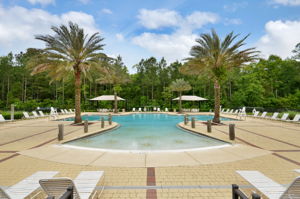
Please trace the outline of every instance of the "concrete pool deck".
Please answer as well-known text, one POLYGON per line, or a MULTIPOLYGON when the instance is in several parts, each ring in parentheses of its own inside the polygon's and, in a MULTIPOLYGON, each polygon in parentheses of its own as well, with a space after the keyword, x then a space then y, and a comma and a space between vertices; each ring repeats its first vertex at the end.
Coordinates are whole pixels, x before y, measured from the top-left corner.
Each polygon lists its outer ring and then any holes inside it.
MULTIPOLYGON (((158 157, 155 153, 141 158, 144 162, 141 166, 129 167, 123 165, 130 163, 141 163, 130 155, 121 157, 117 154, 102 155, 102 159, 93 153, 84 151, 85 156, 80 156, 72 149, 66 149, 57 153, 55 145, 60 144, 56 140, 58 130, 57 125, 62 121, 48 121, 48 119, 41 119, 25 120, 0 124, 0 186, 6 187, 14 184, 37 171, 49 170, 61 172, 57 175, 73 178, 81 171, 88 170, 105 170, 105 188, 101 198, 231 198, 231 183, 241 184, 244 191, 249 194, 254 188, 234 171, 239 170, 257 170, 263 173, 275 181, 285 185, 291 182, 298 174, 292 170, 300 168, 300 125, 282 122, 259 119, 247 118, 247 121, 236 121, 224 122, 226 125, 212 127, 212 132, 208 135, 221 139, 228 139, 228 123, 236 123, 236 141, 232 151, 228 153, 218 149, 219 156, 210 154, 194 156, 187 160, 185 155, 164 154, 158 157), (33 156, 23 155, 29 151, 33 152, 34 147, 37 155, 33 156), (169 166, 173 161, 182 162, 181 166, 169 166), (112 159, 119 163, 116 167, 108 164, 112 159), (64 160, 65 154, 72 158, 64 160), (241 156, 247 156, 247 158, 233 159, 241 156), (214 161, 221 156, 223 161, 214 161), (208 161, 204 163, 194 157, 208 161), (74 159, 81 160, 73 163, 74 159), (186 165, 192 162, 197 164, 186 165), (166 166, 158 166, 163 163, 166 166), (81 165, 76 162, 83 162, 81 165)), ((66 135, 66 139, 81 136, 83 132, 83 126, 72 126, 70 122, 64 121, 66 135)), ((206 126, 197 121, 195 131, 206 134, 206 126)), ((90 132, 100 129, 100 124, 96 123, 89 127, 90 132)), ((190 128, 189 124, 184 128, 190 128)), ((42 199, 42 193, 38 196, 42 199)))

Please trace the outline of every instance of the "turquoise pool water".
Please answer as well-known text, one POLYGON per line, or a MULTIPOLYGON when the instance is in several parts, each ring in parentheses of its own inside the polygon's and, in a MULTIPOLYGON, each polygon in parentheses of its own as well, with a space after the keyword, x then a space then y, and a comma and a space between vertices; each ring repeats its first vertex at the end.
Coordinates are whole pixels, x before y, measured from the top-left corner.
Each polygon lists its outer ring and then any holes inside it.
MULTIPOLYGON (((66 145, 103 149, 108 150, 152 151, 169 150, 189 150, 206 147, 217 147, 228 143, 222 141, 184 131, 176 126, 179 122, 183 121, 183 116, 176 116, 164 114, 130 114, 132 115, 120 116, 113 116, 113 120, 121 125, 119 128, 100 134, 76 140, 66 143, 66 145)), ((85 115, 82 119, 91 121, 100 120, 101 115, 85 115)), ((203 115, 195 116, 198 120, 208 121, 206 120, 212 119, 212 116, 203 115)), ((72 121, 75 118, 67 118, 66 120, 72 121)), ((227 118, 222 118, 222 120, 230 120, 227 118)))

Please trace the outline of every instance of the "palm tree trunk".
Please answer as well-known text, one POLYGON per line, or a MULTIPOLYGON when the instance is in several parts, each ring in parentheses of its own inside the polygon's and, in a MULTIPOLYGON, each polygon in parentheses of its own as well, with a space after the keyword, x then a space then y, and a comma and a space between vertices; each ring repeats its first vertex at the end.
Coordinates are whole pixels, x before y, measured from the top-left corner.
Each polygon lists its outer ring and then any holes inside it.
POLYGON ((180 94, 179 99, 179 113, 182 113, 182 92, 179 92, 179 96, 180 94))
POLYGON ((118 105, 117 102, 118 104, 117 99, 117 93, 118 92, 114 91, 114 113, 117 113, 118 111, 118 105))
POLYGON ((214 115, 213 122, 218 123, 220 123, 220 86, 218 80, 215 80, 214 87, 215 104, 214 109, 214 115))
POLYGON ((82 122, 81 113, 81 106, 80 108, 81 104, 81 73, 78 69, 75 73, 75 121, 73 122, 77 123, 81 123, 82 122))

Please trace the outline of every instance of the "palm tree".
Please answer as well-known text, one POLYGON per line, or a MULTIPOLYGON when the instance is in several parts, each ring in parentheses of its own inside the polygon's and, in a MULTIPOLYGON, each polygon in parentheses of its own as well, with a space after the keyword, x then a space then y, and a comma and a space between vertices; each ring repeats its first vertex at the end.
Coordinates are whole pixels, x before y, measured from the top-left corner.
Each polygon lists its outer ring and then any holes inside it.
POLYGON ((129 82, 130 81, 130 77, 128 73, 127 69, 122 60, 121 56, 119 56, 114 60, 112 60, 112 63, 107 63, 105 67, 102 67, 102 75, 99 79, 95 80, 101 84, 109 84, 113 85, 114 97, 114 113, 118 113, 118 105, 117 94, 122 91, 121 85, 129 82))
POLYGON ((171 83, 170 87, 172 91, 176 91, 179 92, 179 113, 182 113, 182 92, 185 91, 191 90, 191 88, 190 84, 183 79, 177 79, 171 83))
POLYGON ((250 36, 248 35, 234 43, 233 42, 239 35, 234 35, 233 32, 229 33, 222 42, 216 32, 212 29, 211 34, 201 34, 199 38, 196 39, 197 45, 193 46, 190 52, 191 57, 187 58, 187 62, 181 69, 181 73, 193 75, 204 73, 209 76, 214 80, 215 99, 214 114, 213 122, 220 123, 220 86, 221 82, 225 79, 227 71, 234 67, 238 67, 245 63, 253 61, 257 59, 257 55, 258 51, 255 51, 255 48, 250 48, 239 50, 242 46, 246 45, 244 41, 250 36))
POLYGON ((55 79, 60 79, 67 75, 74 75, 75 95, 75 123, 82 123, 80 104, 81 106, 81 80, 82 72, 85 76, 89 72, 91 68, 96 68, 101 67, 101 60, 106 56, 98 51, 103 50, 104 44, 101 43, 103 39, 98 32, 93 34, 89 37, 76 23, 69 22, 69 26, 62 25, 58 27, 52 25, 51 29, 56 33, 53 36, 49 35, 38 35, 34 38, 45 42, 47 48, 40 50, 42 51, 32 58, 31 63, 28 65, 32 67, 32 74, 36 74, 41 72, 48 71, 48 75, 55 79))

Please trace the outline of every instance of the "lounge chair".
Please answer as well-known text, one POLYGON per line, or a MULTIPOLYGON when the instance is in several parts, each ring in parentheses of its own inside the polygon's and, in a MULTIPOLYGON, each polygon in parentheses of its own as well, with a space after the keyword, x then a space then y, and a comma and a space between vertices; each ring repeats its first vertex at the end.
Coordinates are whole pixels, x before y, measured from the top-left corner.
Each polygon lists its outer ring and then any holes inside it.
POLYGON ((104 173, 103 171, 82 171, 76 178, 74 181, 71 179, 63 177, 62 178, 42 179, 39 182, 42 188, 46 193, 49 196, 53 196, 56 198, 58 198, 63 195, 66 191, 68 187, 72 186, 73 188, 73 195, 74 199, 88 199, 93 192, 100 179, 103 177, 104 173))
POLYGON ((70 114, 71 113, 74 113, 72 109, 69 109, 70 114))
POLYGON ((145 106, 143 110, 145 112, 147 112, 147 108, 145 106))
POLYGON ((36 118, 34 116, 30 116, 28 112, 23 112, 23 114, 25 118, 25 119, 29 119, 36 118))
POLYGON ((38 112, 40 116, 41 117, 45 117, 49 115, 46 115, 42 112, 44 111, 38 111, 38 112))
POLYGON ((0 115, 0 122, 4 122, 13 121, 11 120, 5 120, 5 119, 1 113, 0 115))
POLYGON ((258 118, 262 118, 265 119, 267 114, 267 112, 263 112, 261 116, 258 118))
POLYGON ((47 178, 51 178, 57 174, 59 172, 55 171, 39 171, 30 176, 26 178, 14 185, 4 190, 5 189, 0 188, 0 198, 3 199, 23 199, 34 191, 40 187, 39 182, 40 179, 47 178))
POLYGON ((237 115, 239 112, 239 111, 240 110, 236 109, 233 114, 237 115))
POLYGON ((277 120, 286 121, 289 115, 289 113, 284 113, 281 118, 280 118, 277 120))
POLYGON ((265 195, 269 198, 274 199, 292 199, 300 198, 300 194, 299 190, 300 184, 300 176, 295 179, 288 187, 285 187, 275 182, 274 181, 258 171, 235 171, 239 174, 256 188, 265 195))
POLYGON ((165 108, 165 112, 169 112, 168 108, 165 108))
POLYGON ((293 119, 293 120, 290 121, 294 122, 298 122, 300 119, 300 114, 296 114, 293 119))
POLYGON ((253 115, 249 115, 253 117, 258 117, 258 114, 261 112, 257 111, 256 112, 255 111, 253 115))
POLYGON ((137 110, 134 108, 133 107, 132 112, 135 112, 137 110))
POLYGON ((155 107, 153 107, 153 111, 156 111, 158 109, 155 107))
POLYGON ((157 112, 160 112, 161 111, 160 108, 157 108, 157 112))
POLYGON ((269 118, 273 120, 276 120, 278 116, 279 113, 278 112, 274 112, 272 116, 270 117, 269 118))
POLYGON ((39 118, 40 117, 36 111, 32 111, 33 117, 35 118, 39 118))

